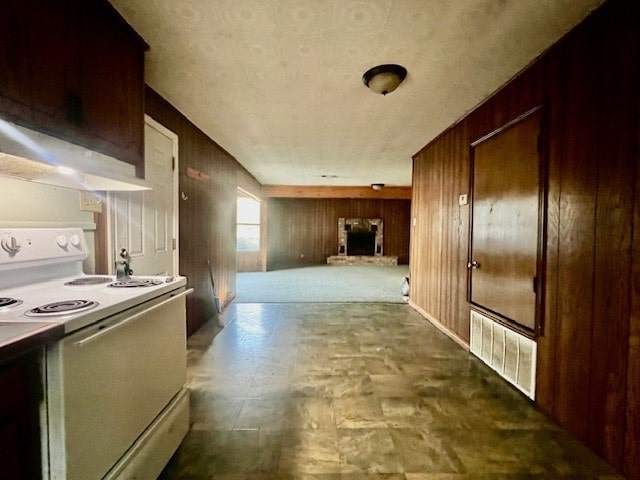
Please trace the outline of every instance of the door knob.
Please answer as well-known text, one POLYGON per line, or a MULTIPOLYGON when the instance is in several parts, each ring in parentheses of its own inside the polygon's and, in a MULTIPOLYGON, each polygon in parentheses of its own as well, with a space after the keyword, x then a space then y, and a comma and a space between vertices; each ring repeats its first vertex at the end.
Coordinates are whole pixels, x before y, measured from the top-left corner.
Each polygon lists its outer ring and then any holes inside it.
POLYGON ((476 269, 480 268, 480 264, 478 262, 474 261, 467 263, 468 270, 469 269, 476 269))

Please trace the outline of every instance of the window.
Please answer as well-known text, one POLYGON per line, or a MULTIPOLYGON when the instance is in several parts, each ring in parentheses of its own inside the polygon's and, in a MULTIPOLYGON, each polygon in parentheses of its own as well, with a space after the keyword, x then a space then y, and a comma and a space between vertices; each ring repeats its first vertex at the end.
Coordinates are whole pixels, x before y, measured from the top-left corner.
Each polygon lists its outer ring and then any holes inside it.
POLYGON ((237 252, 256 252, 260 250, 260 202, 254 198, 243 196, 237 197, 237 252))

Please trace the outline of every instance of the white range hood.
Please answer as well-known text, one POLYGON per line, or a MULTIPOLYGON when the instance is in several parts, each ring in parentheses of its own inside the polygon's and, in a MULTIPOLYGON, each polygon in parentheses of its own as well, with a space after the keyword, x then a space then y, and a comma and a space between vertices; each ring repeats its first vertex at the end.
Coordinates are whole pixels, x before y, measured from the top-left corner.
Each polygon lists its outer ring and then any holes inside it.
POLYGON ((0 176, 7 177, 80 190, 97 191, 124 191, 147 190, 151 187, 143 180, 135 177, 135 167, 114 158, 59 139, 0 119, 0 176))

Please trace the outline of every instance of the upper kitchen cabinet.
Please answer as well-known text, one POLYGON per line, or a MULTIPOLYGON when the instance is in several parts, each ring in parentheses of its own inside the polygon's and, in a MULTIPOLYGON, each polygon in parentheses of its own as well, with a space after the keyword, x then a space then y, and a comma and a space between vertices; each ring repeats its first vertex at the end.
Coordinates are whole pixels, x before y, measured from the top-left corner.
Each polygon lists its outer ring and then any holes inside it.
POLYGON ((2 116, 26 125, 33 125, 35 112, 47 118, 54 118, 63 108, 65 69, 65 10, 64 1, 54 0, 49 2, 33 0, 5 0, 0 13, 0 112, 2 116))
POLYGON ((6 0, 0 15, 0 116, 17 123, 105 154, 136 166, 137 176, 143 177, 144 121, 144 80, 143 75, 145 43, 118 14, 106 0, 6 0))
POLYGON ((79 22, 73 24, 79 26, 79 57, 80 63, 78 93, 80 98, 83 115, 84 125, 96 140, 95 148, 101 152, 113 148, 113 156, 137 165, 143 166, 144 144, 144 85, 143 70, 145 45, 110 5, 104 2, 80 0, 81 5, 79 22))

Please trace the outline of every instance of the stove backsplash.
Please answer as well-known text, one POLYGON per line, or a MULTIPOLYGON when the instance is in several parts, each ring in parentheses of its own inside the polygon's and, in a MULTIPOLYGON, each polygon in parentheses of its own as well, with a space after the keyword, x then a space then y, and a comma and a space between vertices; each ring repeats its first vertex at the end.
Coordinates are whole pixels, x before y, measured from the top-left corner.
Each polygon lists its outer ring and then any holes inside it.
POLYGON ((95 248, 94 235, 95 225, 93 213, 80 210, 79 192, 73 189, 57 187, 13 179, 0 177, 0 228, 58 227, 78 227, 83 229, 85 234, 89 251, 89 257, 84 262, 84 272, 89 273, 95 273, 95 248))

